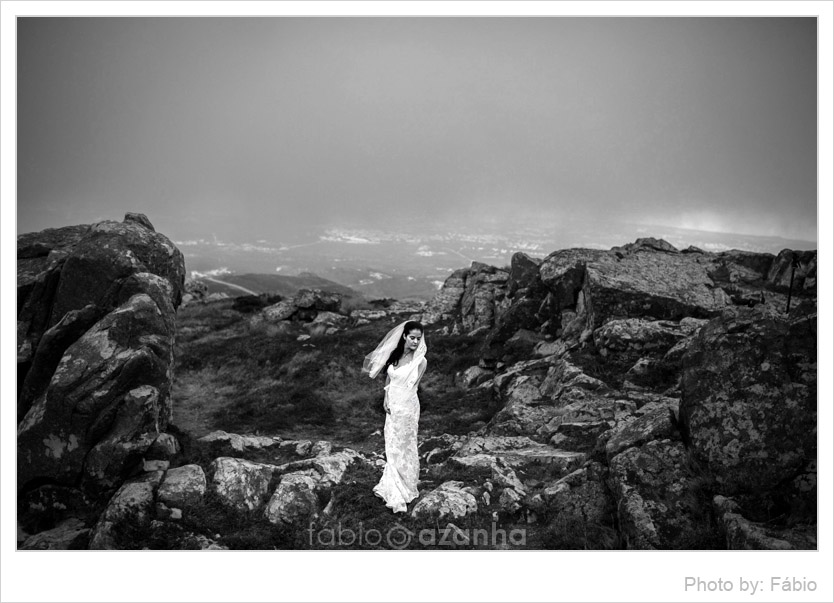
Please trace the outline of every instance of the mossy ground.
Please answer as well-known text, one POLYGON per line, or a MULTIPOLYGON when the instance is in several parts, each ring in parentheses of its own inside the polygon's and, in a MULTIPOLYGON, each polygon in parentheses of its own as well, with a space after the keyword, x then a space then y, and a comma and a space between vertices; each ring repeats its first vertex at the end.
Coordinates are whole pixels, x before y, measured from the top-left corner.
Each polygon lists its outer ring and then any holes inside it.
MULTIPOLYGON (((382 377, 372 380, 361 372, 362 360, 396 322, 383 320, 298 342, 298 336, 307 332, 301 323, 289 323, 286 328, 250 327, 247 314, 233 310, 233 299, 203 304, 191 304, 179 310, 174 373, 174 425, 197 438, 219 428, 230 432, 276 435, 287 438, 328 439, 338 445, 362 448, 370 434, 384 427, 382 377)), ((436 433, 468 433, 479 421, 487 422, 497 409, 490 390, 467 391, 454 386, 454 374, 478 362, 478 340, 438 335, 430 329, 427 333, 429 367, 420 384, 421 436, 436 433)))
MULTIPOLYGON (((330 440, 336 448, 349 447, 362 452, 384 452, 383 379, 372 380, 361 373, 362 359, 397 322, 406 319, 405 315, 299 341, 298 335, 308 332, 300 322, 279 328, 248 325, 250 313, 235 311, 233 299, 192 305, 179 309, 174 388, 174 429, 186 445, 180 463, 198 463, 206 469, 212 460, 193 440, 213 430, 278 436, 289 439, 330 440)), ((446 524, 393 513, 371 490, 381 477, 382 467, 356 462, 342 481, 323 497, 322 507, 333 498, 330 515, 314 518, 307 526, 275 527, 257 513, 241 515, 228 510, 209 494, 197 508, 186 511, 176 527, 138 529, 131 534, 131 548, 173 548, 184 530, 199 533, 231 548, 263 549, 394 548, 492 548, 542 548, 546 529, 500 512, 497 523, 491 514, 500 510, 495 500, 489 508, 481 504, 477 513, 451 522, 463 531, 473 530, 468 541, 452 529, 446 533, 446 524), (413 532, 409 543, 402 545, 403 529, 413 532), (356 541, 346 543, 348 530, 353 532, 356 541), (382 539, 374 544, 375 529, 382 539)), ((455 385, 454 374, 478 363, 480 339, 438 334, 441 324, 426 329, 429 367, 420 384, 420 438, 465 434, 488 422, 498 409, 490 389, 463 390, 455 385)), ((446 481, 456 479, 477 487, 491 474, 488 469, 450 469, 441 475, 424 465, 419 489, 426 492, 446 481)), ((268 451, 258 461, 271 462, 268 451)))
MULTIPOLYGON (((383 379, 372 380, 361 373, 362 359, 395 324, 409 317, 405 314, 299 341, 298 336, 309 331, 302 323, 249 326, 250 313, 234 310, 234 299, 192 305, 179 309, 174 388, 174 429, 186 444, 180 463, 195 462, 206 468, 212 459, 200 447, 187 444, 213 430, 279 436, 287 439, 330 440, 336 450, 346 447, 365 453, 384 451, 383 379)), ((330 503, 330 514, 310 518, 306 525, 274 526, 260 512, 247 514, 232 513, 210 494, 197 508, 187 511, 179 522, 166 522, 164 528, 138 530, 132 534, 133 547, 170 548, 180 546, 183 530, 201 534, 233 549, 309 549, 438 548, 486 549, 505 548, 538 549, 622 549, 615 519, 605 525, 542 516, 529 525, 522 514, 512 515, 501 510, 496 492, 488 506, 479 500, 478 512, 450 522, 456 527, 447 529, 447 521, 426 520, 392 512, 372 491, 383 469, 367 462, 351 465, 342 482, 320 496, 320 509, 330 503)), ((441 335, 441 324, 427 327, 428 369, 420 385, 420 438, 422 442, 443 434, 464 435, 487 423, 500 408, 490 388, 467 390, 455 386, 455 374, 479 362, 481 339, 441 335)), ((492 475, 490 469, 457 467, 450 463, 422 465, 419 487, 422 494, 453 479, 478 488, 492 475)), ((604 358, 590 350, 574 354, 574 360, 589 374, 617 388, 637 356, 604 358)), ((719 548, 711 536, 716 532, 705 525, 703 541, 692 542, 690 548, 719 548)), ((704 483, 691 494, 708 509, 709 484, 704 483)), ((652 388, 658 392, 671 384, 671 375, 662 374, 652 388)), ((266 451, 258 461, 275 462, 266 451)), ((434 447, 427 441, 422 453, 434 447)))

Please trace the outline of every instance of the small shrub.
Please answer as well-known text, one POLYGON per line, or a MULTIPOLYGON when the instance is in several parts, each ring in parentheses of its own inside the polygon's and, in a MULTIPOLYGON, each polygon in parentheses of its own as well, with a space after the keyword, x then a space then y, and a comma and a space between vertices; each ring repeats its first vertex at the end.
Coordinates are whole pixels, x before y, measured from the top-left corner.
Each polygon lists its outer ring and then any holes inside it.
POLYGON ((234 301, 232 307, 235 311, 247 314, 259 311, 260 310, 268 305, 266 298, 264 296, 254 295, 242 295, 234 298, 234 301))

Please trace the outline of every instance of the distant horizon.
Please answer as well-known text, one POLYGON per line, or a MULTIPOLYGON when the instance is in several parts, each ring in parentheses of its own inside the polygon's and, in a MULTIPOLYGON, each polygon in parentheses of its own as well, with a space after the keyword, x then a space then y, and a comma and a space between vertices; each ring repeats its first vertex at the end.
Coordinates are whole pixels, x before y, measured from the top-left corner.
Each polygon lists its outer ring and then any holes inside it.
MULTIPOLYGON (((666 229, 715 235, 740 236, 764 239, 773 239, 818 245, 819 228, 815 231, 813 239, 773 234, 759 233, 740 230, 715 230, 704 228, 685 227, 668 224, 633 221, 625 221, 612 223, 627 226, 658 230, 666 229)), ((16 229, 17 235, 70 226, 94 223, 107 220, 121 222, 126 213, 145 213, 129 209, 119 214, 99 215, 85 221, 71 221, 63 223, 52 222, 47 225, 37 227, 21 228, 21 223, 18 218, 16 229)), ((257 242, 258 239, 251 237, 245 238, 224 236, 217 236, 216 232, 204 233, 199 237, 172 234, 165 228, 159 226, 152 215, 145 214, 158 232, 162 232, 172 240, 187 240, 215 238, 219 241, 235 243, 257 242)), ((372 232, 415 232, 408 229, 392 229, 377 225, 364 226, 349 221, 344 225, 329 224, 309 224, 303 229, 312 232, 324 231, 329 229, 358 230, 365 229, 372 232)), ((458 230, 458 223, 446 223, 447 230, 452 231, 458 230)), ((576 222, 599 222, 591 218, 579 218, 576 222)), ((287 237, 279 237, 273 240, 261 239, 276 242, 287 237)), ((296 229, 295 236, 300 235, 296 229)))
MULTIPOLYGON (((45 214, 36 215, 32 221, 28 215, 23 225, 18 214, 16 229, 18 235, 43 230, 47 228, 57 228, 81 224, 91 224, 104 220, 122 221, 125 213, 145 213, 156 229, 170 238, 191 239, 196 237, 180 233, 168 236, 172 229, 164 227, 166 223, 155 220, 153 215, 134 209, 128 208, 123 211, 114 210, 105 214, 100 212, 86 220, 82 218, 61 222, 57 219, 45 220, 45 214)), ((717 229, 677 226, 667 223, 623 220, 616 223, 625 225, 659 229, 670 228, 676 230, 719 235, 754 237, 766 239, 777 239, 814 244, 819 245, 819 225, 817 225, 813 238, 807 238, 775 233, 753 232, 744 230, 717 229)), ((326 222, 319 224, 311 222, 300 228, 294 228, 292 235, 297 236, 299 230, 318 231, 333 228, 356 230, 365 228, 371 231, 398 231, 379 224, 364 225, 353 221, 347 220, 341 224, 326 222)), ((246 237, 240 235, 234 236, 221 232, 221 236, 217 236, 218 240, 240 243, 258 241, 259 235, 253 235, 246 237)), ((593 217, 573 216, 572 223, 586 223, 599 221, 593 217)), ((445 221, 449 230, 455 230, 458 223, 453 221, 445 221)), ((204 237, 217 235, 217 232, 203 233, 204 237)), ((502 222, 502 218, 494 218, 492 222, 502 222)), ((480 216, 489 220, 489 216, 480 216)), ((402 231, 408 232, 408 228, 402 231)))

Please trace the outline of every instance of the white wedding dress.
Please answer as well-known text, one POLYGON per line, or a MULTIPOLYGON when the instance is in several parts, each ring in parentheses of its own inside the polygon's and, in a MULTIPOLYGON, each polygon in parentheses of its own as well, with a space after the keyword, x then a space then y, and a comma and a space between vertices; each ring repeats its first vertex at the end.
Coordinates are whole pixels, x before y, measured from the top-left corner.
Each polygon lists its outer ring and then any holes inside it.
POLYGON ((391 382, 385 386, 386 398, 390 412, 386 414, 384 430, 386 461, 381 479, 372 490, 396 513, 406 511, 408 503, 418 497, 419 461, 417 443, 417 436, 420 407, 417 391, 417 384, 420 374, 421 357, 415 357, 411 362, 399 367, 389 366, 387 372, 391 382))

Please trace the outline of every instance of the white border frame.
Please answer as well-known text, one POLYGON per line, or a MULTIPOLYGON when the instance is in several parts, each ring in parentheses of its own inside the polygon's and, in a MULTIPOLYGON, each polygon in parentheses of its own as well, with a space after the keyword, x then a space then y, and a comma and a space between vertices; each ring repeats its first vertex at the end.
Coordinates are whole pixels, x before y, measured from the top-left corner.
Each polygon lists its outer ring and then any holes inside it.
POLYGON ((429 600, 493 601, 600 600, 633 601, 750 601, 749 593, 684 593, 684 577, 769 580, 770 575, 814 579, 820 587, 815 593, 767 593, 752 598, 758 601, 832 601, 832 399, 832 198, 832 106, 833 54, 831 1, 763 2, 231 2, 8 2, 0 3, 0 59, 2 63, 2 140, 0 147, 2 197, 0 223, 2 229, 0 321, 3 396, 2 413, 2 496, 0 532, 0 600, 5 601, 215 601, 334 600, 357 601, 429 600), (806 552, 653 552, 499 551, 462 552, 443 558, 424 552, 375 552, 261 551, 224 553, 154 552, 99 552, 41 553, 16 551, 14 478, 16 471, 14 389, 12 320, 15 307, 16 141, 16 22, 16 16, 112 16, 418 15, 655 16, 818 16, 819 79, 818 166, 819 335, 820 367, 830 367, 819 378, 819 551, 806 552))

